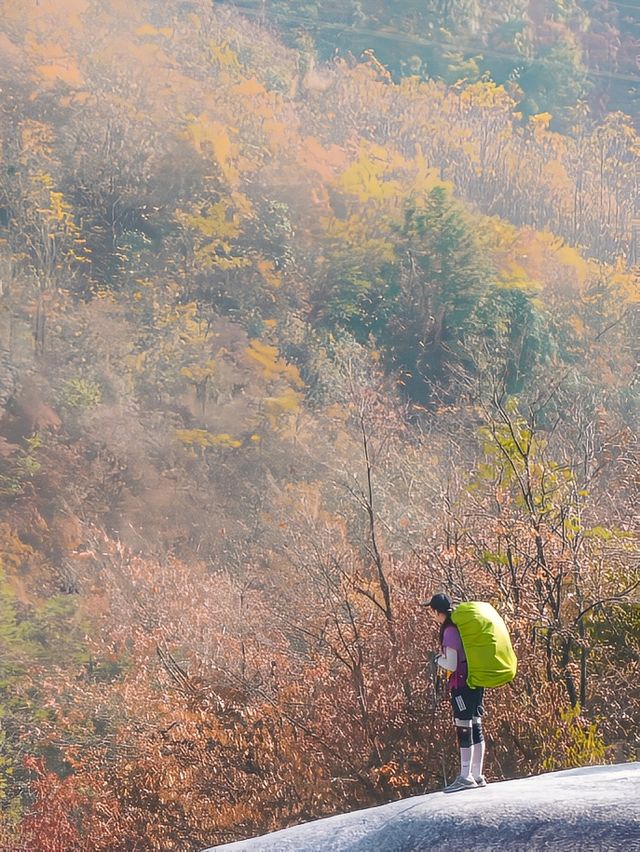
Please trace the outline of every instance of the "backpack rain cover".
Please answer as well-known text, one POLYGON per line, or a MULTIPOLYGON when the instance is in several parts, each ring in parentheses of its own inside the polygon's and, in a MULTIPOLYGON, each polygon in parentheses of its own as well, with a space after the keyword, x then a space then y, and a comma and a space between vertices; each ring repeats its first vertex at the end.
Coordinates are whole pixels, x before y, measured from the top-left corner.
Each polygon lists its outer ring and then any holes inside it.
POLYGON ((466 602, 456 606, 451 616, 460 633, 467 660, 468 670, 467 684, 471 687, 496 687, 508 683, 515 677, 517 669, 517 659, 512 647, 509 635, 504 621, 491 604, 484 602, 466 602))

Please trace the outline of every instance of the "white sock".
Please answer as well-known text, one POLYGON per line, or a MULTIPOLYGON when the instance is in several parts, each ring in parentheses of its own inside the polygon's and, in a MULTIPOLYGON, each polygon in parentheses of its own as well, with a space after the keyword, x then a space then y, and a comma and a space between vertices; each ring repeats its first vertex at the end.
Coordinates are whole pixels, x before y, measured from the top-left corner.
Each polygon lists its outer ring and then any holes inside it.
POLYGON ((472 758, 474 750, 474 745, 470 747, 460 749, 460 760, 461 768, 460 775, 466 779, 471 779, 471 770, 472 758))
POLYGON ((474 744, 471 765, 471 773, 475 780, 478 780, 482 774, 485 751, 485 741, 483 740, 479 743, 474 744))

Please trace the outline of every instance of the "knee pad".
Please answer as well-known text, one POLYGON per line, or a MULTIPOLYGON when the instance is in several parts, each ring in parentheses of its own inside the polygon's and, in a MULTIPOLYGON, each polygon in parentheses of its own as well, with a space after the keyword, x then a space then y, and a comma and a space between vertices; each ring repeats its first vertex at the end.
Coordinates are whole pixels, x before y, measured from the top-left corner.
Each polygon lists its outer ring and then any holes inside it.
POLYGON ((482 720, 478 717, 474 717, 472 725, 472 738, 473 744, 478 744, 484 741, 484 736, 482 724, 482 720))
POLYGON ((458 742, 460 748, 470 748, 472 745, 472 731, 471 727, 466 726, 462 727, 463 726, 456 725, 456 731, 458 742))

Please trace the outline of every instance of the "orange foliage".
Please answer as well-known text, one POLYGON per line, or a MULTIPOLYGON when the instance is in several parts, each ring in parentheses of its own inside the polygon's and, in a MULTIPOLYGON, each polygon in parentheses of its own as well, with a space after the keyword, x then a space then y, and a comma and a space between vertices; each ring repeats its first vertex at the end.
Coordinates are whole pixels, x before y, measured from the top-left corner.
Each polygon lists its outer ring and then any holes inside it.
MULTIPOLYGON (((494 600, 506 614, 520 658, 522 703, 516 720, 509 689, 490 697, 489 770, 497 778, 537 771, 551 728, 568 755, 571 732, 560 712, 582 688, 597 703, 624 701, 619 684, 587 682, 578 663, 604 673, 608 638, 599 640, 598 605, 632 586, 626 518, 633 440, 620 413, 628 402, 632 358, 626 350, 611 355, 606 329, 622 327, 638 290, 623 257, 630 254, 636 134, 621 117, 574 138, 552 133, 544 113, 522 128, 506 90, 485 81, 453 89, 413 77, 396 84, 374 57, 301 73, 297 56, 238 15, 199 2, 197 17, 175 3, 86 0, 4 0, 0 56, 11 58, 17 116, 2 140, 8 165, 2 172, 0 263, 12 313, 7 342, 22 372, 19 387, 8 369, 2 384, 0 554, 15 606, 6 631, 19 650, 16 696, 37 724, 16 723, 16 748, 49 755, 63 778, 34 757, 26 769, 34 804, 21 822, 25 843, 40 850, 195 849, 330 813, 438 788, 456 757, 446 698, 435 695, 424 662, 436 641, 418 605, 434 588, 494 600), (535 436, 509 410, 487 411, 503 399, 491 339, 469 337, 465 357, 486 346, 489 368, 461 378, 461 399, 430 410, 404 407, 385 368, 382 342, 313 323, 339 283, 355 316, 365 300, 386 299, 400 261, 412 299, 416 259, 399 238, 408 206, 421 210, 433 189, 468 200, 467 224, 490 271, 487 293, 521 297, 541 325, 556 323, 572 364, 595 360, 599 379, 576 373, 587 411, 605 386, 612 415, 567 416, 575 399, 563 396, 535 436), (76 653, 48 660, 38 644, 49 611, 73 603, 72 625, 84 635, 76 653), (33 362, 40 384, 24 381, 33 362)), ((534 376, 545 399, 559 374, 534 376)), ((619 735, 620 720, 607 723, 609 742, 619 735)), ((497 331, 516 346, 508 321, 497 331)))

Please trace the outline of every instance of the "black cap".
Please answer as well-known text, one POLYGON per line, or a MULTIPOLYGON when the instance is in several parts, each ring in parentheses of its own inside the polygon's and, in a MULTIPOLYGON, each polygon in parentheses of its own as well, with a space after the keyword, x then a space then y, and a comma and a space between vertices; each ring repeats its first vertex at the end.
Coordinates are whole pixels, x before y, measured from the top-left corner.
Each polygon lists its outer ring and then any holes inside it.
POLYGON ((430 601, 423 603, 423 606, 427 606, 440 613, 447 613, 452 612, 453 608, 452 602, 448 596, 441 593, 433 595, 430 601))

